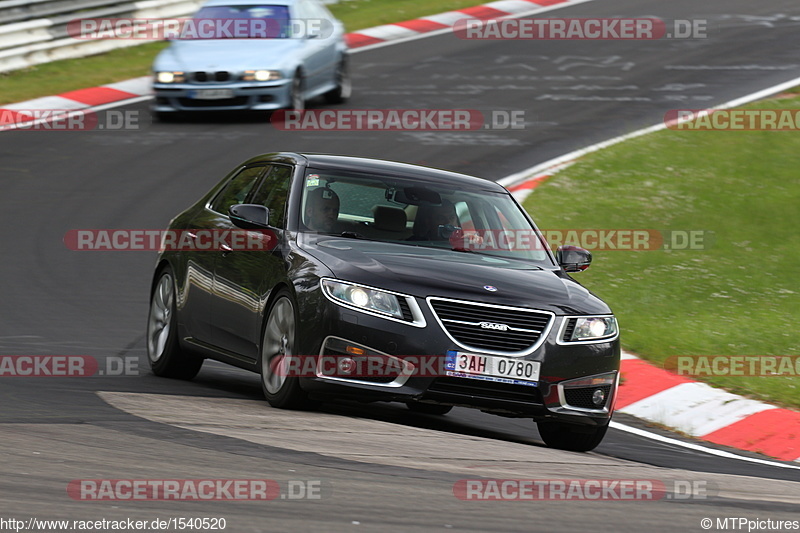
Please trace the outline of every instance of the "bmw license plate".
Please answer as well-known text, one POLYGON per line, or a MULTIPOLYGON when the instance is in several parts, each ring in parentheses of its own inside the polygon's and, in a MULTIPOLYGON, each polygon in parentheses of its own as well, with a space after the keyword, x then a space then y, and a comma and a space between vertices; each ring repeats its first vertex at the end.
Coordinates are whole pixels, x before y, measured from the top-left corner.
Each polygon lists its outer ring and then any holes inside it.
POLYGON ((538 385, 541 362, 535 361, 530 361, 517 358, 472 354, 453 351, 447 351, 445 368, 447 376, 467 378, 506 383, 534 386, 538 385))
POLYGON ((191 92, 189 96, 196 99, 205 100, 228 99, 234 96, 232 89, 200 89, 191 92))

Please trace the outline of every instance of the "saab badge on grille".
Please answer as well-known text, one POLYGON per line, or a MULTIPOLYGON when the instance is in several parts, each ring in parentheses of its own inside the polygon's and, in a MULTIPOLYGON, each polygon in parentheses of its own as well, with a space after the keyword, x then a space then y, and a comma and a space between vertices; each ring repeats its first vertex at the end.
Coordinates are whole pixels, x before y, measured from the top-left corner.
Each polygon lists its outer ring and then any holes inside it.
POLYGON ((490 329, 494 330, 507 331, 509 328, 509 326, 505 324, 497 323, 485 322, 481 322, 479 326, 483 329, 490 329))

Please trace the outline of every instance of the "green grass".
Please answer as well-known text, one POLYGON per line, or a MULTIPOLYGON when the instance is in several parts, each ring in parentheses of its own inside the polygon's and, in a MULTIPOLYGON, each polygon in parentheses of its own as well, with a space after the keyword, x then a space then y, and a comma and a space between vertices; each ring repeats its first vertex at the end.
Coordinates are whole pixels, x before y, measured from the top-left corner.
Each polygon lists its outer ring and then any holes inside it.
MULTIPOLYGON (((800 317, 800 257, 800 135, 796 132, 709 132, 668 130, 631 140, 584 158, 537 189, 524 204, 543 228, 622 228, 670 230, 701 230, 714 232, 713 246, 707 250, 595 251, 593 267, 575 277, 611 305, 621 324, 623 347, 659 364, 671 355, 800 355, 798 324, 800 317)), ((795 408, 800 407, 800 379, 788 377, 716 377, 706 380, 733 392, 795 408)), ((800 98, 782 98, 748 106, 766 109, 785 108, 800 109, 800 98)))
MULTIPOLYGON (((85 58, 58 61, 7 73, 0 73, 0 105, 101 85, 149 74, 151 65, 157 53, 168 45, 163 41, 113 51, 85 58)), ((343 21, 348 32, 383 24, 402 21, 438 13, 482 4, 488 0, 344 0, 339 3, 328 6, 337 18, 343 21)))
POLYGON ((84 58, 57 61, 7 73, 0 73, 0 105, 46 96, 58 94, 73 90, 107 84, 150 74, 150 66, 156 54, 168 44, 164 42, 154 42, 84 58))

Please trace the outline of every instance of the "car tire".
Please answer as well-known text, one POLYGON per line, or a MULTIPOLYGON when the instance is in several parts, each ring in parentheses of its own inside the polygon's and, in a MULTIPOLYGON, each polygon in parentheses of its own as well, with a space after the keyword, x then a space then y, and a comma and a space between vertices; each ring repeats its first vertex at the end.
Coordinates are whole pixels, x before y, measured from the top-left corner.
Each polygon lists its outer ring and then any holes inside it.
POLYGON ((309 406, 308 397, 301 387, 297 376, 286 376, 286 364, 290 359, 296 346, 297 328, 296 306, 289 291, 284 289, 278 293, 271 306, 265 322, 261 345, 259 364, 262 388, 265 397, 271 406, 284 409, 303 409, 309 406), (283 373, 278 367, 283 367, 283 373))
POLYGON ((602 426, 592 427, 579 426, 560 422, 547 421, 537 423, 540 436, 548 447, 569 451, 584 452, 590 451, 597 447, 603 439, 608 429, 608 423, 602 426))
POLYGON ((196 376, 203 364, 203 359, 181 349, 178 339, 176 313, 176 305, 174 277, 170 268, 166 267, 160 273, 151 295, 146 342, 148 358, 153 373, 158 376, 180 379, 189 380, 196 376))
POLYGON ((290 96, 289 109, 295 111, 299 111, 301 112, 305 110, 305 100, 303 95, 304 87, 302 73, 299 69, 293 78, 290 90, 290 96))
POLYGON ((417 413, 433 415, 444 415, 448 413, 452 410, 453 406, 445 405, 433 404, 411 401, 406 403, 407 406, 410 411, 417 413))
POLYGON ((335 75, 336 87, 325 94, 326 102, 330 104, 340 104, 346 102, 352 94, 352 83, 349 70, 349 63, 346 57, 343 57, 337 66, 335 75))

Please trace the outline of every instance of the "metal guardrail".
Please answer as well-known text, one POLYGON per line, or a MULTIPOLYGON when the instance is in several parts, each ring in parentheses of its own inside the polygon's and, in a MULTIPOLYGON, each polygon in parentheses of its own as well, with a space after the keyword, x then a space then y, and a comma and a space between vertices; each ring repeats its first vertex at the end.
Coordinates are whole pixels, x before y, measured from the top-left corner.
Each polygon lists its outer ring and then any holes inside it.
MULTIPOLYGON (((0 72, 11 71, 57 60, 81 57, 101 53, 114 49, 142 44, 142 40, 118 39, 86 40, 72 38, 68 35, 67 26, 70 21, 81 18, 164 18, 185 17, 195 13, 206 0, 149 0, 131 1, 109 0, 0 0, 0 72)), ((334 3, 339 0, 328 0, 323 3, 334 3)))

